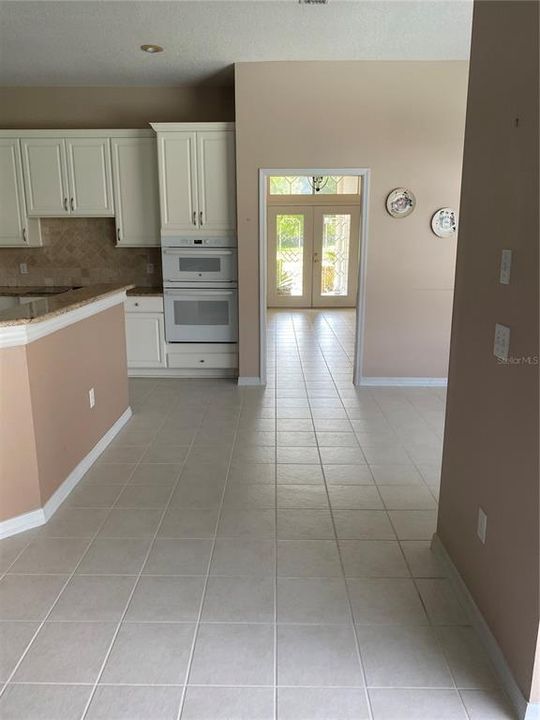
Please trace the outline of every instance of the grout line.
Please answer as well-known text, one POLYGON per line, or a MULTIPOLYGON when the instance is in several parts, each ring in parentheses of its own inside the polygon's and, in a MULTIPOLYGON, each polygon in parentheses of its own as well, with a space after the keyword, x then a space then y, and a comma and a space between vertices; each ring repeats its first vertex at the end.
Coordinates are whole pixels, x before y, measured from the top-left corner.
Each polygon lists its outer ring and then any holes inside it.
MULTIPOLYGON (((0 691, 0 699, 31 648, 38 635, 47 621, 64 591, 69 583, 75 576, 78 568, 86 556, 93 542, 98 536, 100 531, 106 522, 110 515, 112 508, 108 508, 106 513, 102 521, 98 526, 94 534, 87 537, 78 539, 88 540, 88 544, 75 566, 72 572, 68 574, 66 580, 46 614, 33 634, 16 664, 0 691)), ((128 483, 136 468, 140 464, 140 460, 134 466, 126 481, 122 487, 128 483)), ((58 538, 51 536, 43 535, 43 538, 60 539, 69 539, 68 537, 58 538)), ((94 468, 97 464, 97 460, 89 469, 94 468)), ((67 510, 70 506, 65 506, 67 510)), ((163 423, 167 420, 165 417, 163 423)))
MULTIPOLYGON (((364 687, 365 697, 370 719, 373 720, 374 714, 367 686, 367 677, 360 646, 354 622, 354 615, 352 603, 350 596, 340 545, 338 539, 337 532, 333 510, 330 500, 320 449, 316 434, 317 450, 319 456, 319 460, 323 476, 328 505, 335 538, 335 542, 342 574, 342 578, 344 583, 348 607, 351 621, 355 647, 361 675, 364 687)), ((293 329, 297 345, 298 345, 298 340, 295 327, 293 321, 293 329)), ((304 375, 304 386, 307 395, 307 388, 304 375)), ((311 403, 308 394, 308 403, 311 403)), ((301 358, 300 360, 301 366, 303 367, 301 358)), ((327 366, 331 376, 330 368, 327 366)), ((311 404, 309 406, 311 412, 311 404)))
MULTIPOLYGON (((80 719, 82 720, 86 717, 91 703, 96 692, 99 682, 111 653, 132 599, 141 579, 144 567, 150 555, 157 537, 160 528, 173 496, 175 490, 179 483, 185 463, 191 451, 195 437, 195 433, 185 457, 182 463, 176 480, 170 492, 168 501, 163 509, 154 534, 151 539, 142 564, 131 591, 126 602, 123 612, 120 618, 105 655, 91 692, 80 719)), ((171 410, 165 417, 158 431, 164 426, 172 412, 171 410)), ((144 452, 136 466, 140 465, 145 454, 144 452)), ((180 401, 180 398, 175 405, 177 406, 180 401)))
POLYGON ((237 438, 239 425, 243 407, 243 394, 241 398, 240 408, 236 418, 233 442, 229 454, 229 460, 217 515, 214 535, 207 565, 207 569, 203 586, 199 607, 198 614, 195 624, 194 632, 184 678, 184 684, 181 695, 177 716, 177 720, 180 720, 183 713, 186 697, 188 683, 191 673, 196 644, 197 642, 210 574, 218 533, 225 496, 227 490, 230 471, 237 438))

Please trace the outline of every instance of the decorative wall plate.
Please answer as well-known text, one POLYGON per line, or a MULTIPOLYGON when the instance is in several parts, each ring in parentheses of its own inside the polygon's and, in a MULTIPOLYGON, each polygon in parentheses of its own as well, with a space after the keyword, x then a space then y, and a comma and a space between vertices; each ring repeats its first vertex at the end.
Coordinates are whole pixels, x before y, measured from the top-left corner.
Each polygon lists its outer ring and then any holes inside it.
POLYGON ((431 227, 433 232, 439 237, 449 237, 456 233, 457 227, 457 222, 456 211, 452 208, 446 207, 440 209, 433 214, 431 221, 431 227))
POLYGON ((413 193, 405 188, 396 188, 389 193, 386 200, 386 207, 389 214, 393 217, 398 218, 405 217, 411 213, 414 209, 416 204, 416 199, 413 193))

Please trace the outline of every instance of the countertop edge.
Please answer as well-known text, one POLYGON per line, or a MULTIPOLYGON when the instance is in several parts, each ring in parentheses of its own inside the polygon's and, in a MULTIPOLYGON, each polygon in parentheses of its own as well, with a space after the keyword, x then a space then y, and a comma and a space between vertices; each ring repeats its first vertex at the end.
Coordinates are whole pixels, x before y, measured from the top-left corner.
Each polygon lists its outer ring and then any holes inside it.
MULTIPOLYGON (((33 317, 12 318, 0 320, 0 347, 6 347, 25 344, 63 328, 123 302, 126 296, 126 291, 133 285, 121 285, 112 287, 97 286, 88 297, 89 289, 85 292, 73 291, 78 297, 65 297, 69 293, 63 294, 63 301, 56 300, 56 306, 33 317), (97 308, 91 308, 94 304, 97 308)), ((32 308, 26 308, 28 312, 32 308)))

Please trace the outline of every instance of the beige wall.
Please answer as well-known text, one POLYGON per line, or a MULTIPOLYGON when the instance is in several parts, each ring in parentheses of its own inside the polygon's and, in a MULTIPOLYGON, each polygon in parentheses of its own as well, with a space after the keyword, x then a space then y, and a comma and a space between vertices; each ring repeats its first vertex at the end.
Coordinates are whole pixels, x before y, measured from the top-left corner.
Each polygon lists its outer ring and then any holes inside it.
POLYGON ((0 349, 0 386, 1 390, 0 423, 0 521, 36 509, 45 504, 54 492, 129 406, 123 305, 120 304, 21 347, 0 349), (88 392, 91 386, 95 389, 96 404, 92 410, 89 406, 88 392))
POLYGON ((0 348, 0 521, 22 514, 40 506, 40 497, 36 451, 26 352, 26 347, 0 348))
POLYGON ((447 370, 456 240, 440 240, 430 232, 430 217, 439 206, 458 206, 468 65, 464 62, 282 62, 240 63, 235 67, 240 313, 240 376, 259 376, 258 295, 258 168, 362 167, 371 169, 369 240, 364 369, 365 376, 446 376, 447 370), (417 210, 406 219, 395 220, 384 211, 387 192, 400 185, 409 187, 417 196, 417 210))
POLYGON ((41 128, 58 129, 101 128, 147 128, 149 122, 218 121, 234 119, 234 89, 230 87, 0 87, 0 128, 22 129, 41 128))
POLYGON ((453 326, 438 533, 495 636, 524 695, 540 702, 539 686, 531 690, 539 620, 539 563, 538 364, 538 199, 538 4, 484 0, 475 6, 466 131, 453 326), (510 355, 518 362, 504 366, 492 355, 495 322, 511 327, 510 355), (511 248, 514 254, 510 286, 498 284, 501 248, 511 248), (478 506, 488 514, 487 539, 485 546, 476 537, 478 506), (533 365, 519 359, 531 357, 533 365))

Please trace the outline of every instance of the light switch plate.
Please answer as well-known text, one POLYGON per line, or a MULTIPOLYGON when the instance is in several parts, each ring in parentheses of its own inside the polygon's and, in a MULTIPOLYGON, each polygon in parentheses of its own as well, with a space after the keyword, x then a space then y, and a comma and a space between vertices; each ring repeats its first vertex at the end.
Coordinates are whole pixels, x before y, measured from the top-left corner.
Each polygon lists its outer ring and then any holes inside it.
POLYGON ((498 323, 495 326, 495 332, 493 353, 498 358, 502 360, 508 360, 510 341, 510 328, 498 323))
POLYGON ((28 270, 27 263, 20 263, 19 266, 20 274, 28 274, 28 270))
POLYGON ((512 259, 512 250, 508 249, 502 249, 501 254, 500 275, 499 280, 500 284, 504 284, 506 285, 510 284, 511 269, 512 259))
POLYGON ((478 512, 478 518, 477 533, 478 537, 484 545, 486 541, 487 527, 487 515, 480 506, 478 512))
POLYGON ((152 263, 147 263, 146 266, 146 273, 149 274, 153 274, 154 272, 154 264, 152 263))
POLYGON ((93 386, 89 391, 88 393, 89 397, 89 402, 90 408, 93 408, 95 405, 95 392, 93 386))

